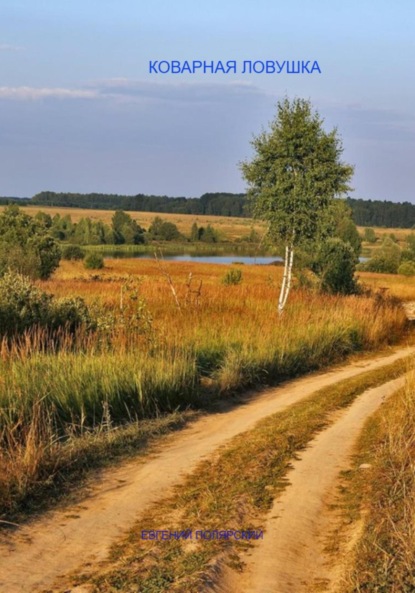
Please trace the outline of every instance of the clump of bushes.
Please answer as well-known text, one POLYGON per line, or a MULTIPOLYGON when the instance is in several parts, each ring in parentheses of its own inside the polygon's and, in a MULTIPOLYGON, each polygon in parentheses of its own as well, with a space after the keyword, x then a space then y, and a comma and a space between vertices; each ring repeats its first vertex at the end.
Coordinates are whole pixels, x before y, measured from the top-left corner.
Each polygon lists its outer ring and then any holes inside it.
POLYGON ((385 237, 380 248, 376 250, 373 257, 365 263, 359 265, 360 270, 371 272, 396 274, 401 260, 401 248, 389 237, 385 237))
POLYGON ((10 269, 35 279, 48 279, 60 263, 61 251, 56 241, 49 233, 48 228, 41 222, 24 213, 15 205, 9 205, 0 215, 0 276, 10 269))
POLYGON ((329 238, 329 239, 320 245, 314 262, 312 268, 320 280, 320 286, 323 291, 330 294, 342 294, 346 295, 356 293, 357 289, 356 283, 354 275, 358 259, 354 250, 350 244, 343 241, 339 238, 329 238))
POLYGON ((84 263, 84 267, 87 269, 100 269, 104 268, 104 260, 102 255, 98 253, 93 252, 89 254, 85 257, 84 263))
POLYGON ((92 321, 87 307, 82 298, 55 298, 35 286, 29 278, 9 270, 0 280, 0 319, 1 337, 5 336, 12 337, 22 334, 26 331, 36 328, 40 328, 55 331, 61 328, 73 333, 77 327, 84 325, 92 327, 92 321))
POLYGON ((226 272, 222 279, 222 284, 227 285, 237 285, 241 283, 242 279, 242 271, 239 269, 231 269, 226 272))
POLYGON ((80 247, 81 246, 75 245, 68 245, 63 249, 62 254, 62 258, 65 260, 82 260, 85 258, 86 254, 85 250, 80 247))
POLYGON ((407 276, 411 276, 415 275, 415 262, 409 261, 403 261, 405 262, 401 263, 398 269, 398 274, 407 276))

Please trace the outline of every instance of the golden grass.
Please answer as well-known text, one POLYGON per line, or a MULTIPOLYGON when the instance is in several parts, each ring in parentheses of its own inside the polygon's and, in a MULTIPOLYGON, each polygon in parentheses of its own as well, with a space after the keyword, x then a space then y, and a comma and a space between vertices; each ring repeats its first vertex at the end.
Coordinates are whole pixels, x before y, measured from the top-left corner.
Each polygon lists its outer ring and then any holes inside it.
POLYGON ((358 272, 357 276, 363 284, 375 290, 379 290, 386 293, 394 296, 404 301, 415 301, 415 277, 411 277, 395 274, 386 274, 366 272, 358 272))
POLYGON ((82 296, 95 312, 98 328, 95 334, 78 336, 79 340, 63 342, 54 350, 39 350, 37 337, 10 346, 5 341, 0 349, 0 444, 3 448, 5 482, 0 483, 0 507, 12 509, 29 495, 39 482, 52 479, 47 470, 60 440, 85 432, 174 411, 179 406, 199 406, 209 397, 223 395, 254 385, 270 384, 326 366, 354 352, 373 349, 401 339, 406 327, 406 319, 401 307, 365 296, 340 297, 293 290, 283 315, 276 313, 282 268, 275 266, 240 266, 244 276, 240 285, 226 286, 221 282, 228 266, 182 262, 158 262, 141 259, 107 259, 104 270, 86 271, 80 262, 63 262, 52 279, 37 283, 45 290, 59 296, 82 296), (15 485, 22 473, 21 459, 31 459, 30 484, 23 492, 15 485))
MULTIPOLYGON (((360 524, 358 541, 348 555, 348 566, 340 591, 344 593, 372 592, 399 593, 414 591, 415 585, 414 569, 415 563, 415 524, 414 520, 415 496, 415 435, 414 431, 415 415, 415 376, 412 370, 406 381, 406 386, 389 399, 367 423, 358 444, 352 470, 345 477, 342 498, 343 511, 346 525, 360 524), (370 465, 365 471, 360 468, 362 463, 370 465)), ((412 362, 408 367, 413 368, 412 362)))

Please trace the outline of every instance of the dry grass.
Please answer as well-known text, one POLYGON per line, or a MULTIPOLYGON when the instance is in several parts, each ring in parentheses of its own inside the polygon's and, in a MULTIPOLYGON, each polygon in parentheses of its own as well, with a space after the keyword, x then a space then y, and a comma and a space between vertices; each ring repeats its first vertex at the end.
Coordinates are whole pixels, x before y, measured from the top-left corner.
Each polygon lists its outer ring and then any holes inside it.
POLYGON ((78 263, 64 262, 52 280, 38 283, 45 289, 60 296, 82 295, 96 313, 98 325, 97 333, 65 342, 54 352, 33 347, 41 342, 29 338, 20 345, 4 345, 0 350, 0 436, 7 467, 3 473, 1 507, 12 510, 32 492, 38 482, 54 479, 53 460, 68 438, 88 432, 174 411, 179 406, 199 406, 208 398, 222 396, 253 385, 270 384, 326 366, 354 352, 373 349, 401 339, 406 327, 406 319, 402 309, 387 302, 367 297, 334 297, 293 290, 284 315, 279 316, 276 307, 282 269, 272 266, 245 266, 242 284, 227 287, 221 282, 226 266, 162 261, 163 271, 154 260, 128 260, 106 260, 107 267, 97 274, 88 272, 78 263), (18 482, 25 471, 30 478, 26 485, 18 482))
POLYGON ((363 272, 358 272, 357 276, 362 283, 375 290, 378 290, 394 296, 403 301, 415 301, 415 277, 411 277, 395 274, 386 274, 363 272))
POLYGON ((392 397, 368 422, 358 444, 354 467, 347 478, 343 495, 345 517, 348 523, 360 520, 363 524, 358 541, 351 555, 346 577, 341 588, 342 593, 408 593, 415 590, 415 521, 414 517, 415 499, 415 377, 413 371, 404 388, 392 397), (363 463, 370 463, 371 467, 363 471, 358 467, 363 463))

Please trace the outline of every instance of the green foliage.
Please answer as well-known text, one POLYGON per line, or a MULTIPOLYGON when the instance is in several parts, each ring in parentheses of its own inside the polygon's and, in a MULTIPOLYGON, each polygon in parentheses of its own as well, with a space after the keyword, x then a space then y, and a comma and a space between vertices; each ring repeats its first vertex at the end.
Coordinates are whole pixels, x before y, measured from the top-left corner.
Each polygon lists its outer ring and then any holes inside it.
POLYGON ((191 228, 190 240, 191 242, 195 242, 199 241, 200 237, 199 236, 199 230, 198 226, 196 222, 194 222, 191 228))
POLYGON ((408 261, 415 261, 415 254, 412 250, 408 249, 402 249, 401 252, 401 262, 408 261))
POLYGON ((339 238, 345 243, 349 243, 358 257, 361 251, 361 239, 356 226, 352 219, 351 209, 349 208, 344 200, 336 200, 332 203, 331 208, 333 211, 333 231, 332 235, 339 238))
POLYGON ((415 262, 407 261, 403 261, 398 268, 398 274, 407 276, 411 276, 415 275, 415 262))
POLYGON ((43 223, 21 212, 17 206, 11 204, 0 215, 0 275, 4 274, 8 269, 24 274, 33 278, 47 279, 59 265, 61 255, 59 247, 54 238, 48 232, 43 223))
POLYGON ((121 210, 116 210, 112 218, 112 230, 115 244, 140 244, 145 242, 144 235, 144 229, 138 225, 136 221, 132 219, 130 215, 121 210))
POLYGON ((316 259, 313 265, 313 271, 319 276, 321 283, 321 289, 327 293, 336 294, 352 294, 356 292, 356 283, 354 277, 356 266, 358 260, 354 250, 350 244, 343 241, 337 237, 327 239, 319 248, 316 259))
POLYGON ((47 329, 53 331, 64 328, 68 331, 73 331, 82 324, 90 325, 91 321, 87 307, 81 298, 57 299, 39 289, 31 283, 30 279, 20 274, 9 271, 0 279, 0 319, 1 335, 16 336, 36 327, 47 329))
POLYGON ((374 229, 370 227, 366 227, 364 231, 364 240, 370 243, 374 243, 378 240, 377 239, 374 229))
POLYGON ((277 116, 271 124, 269 132, 262 132, 251 142, 256 154, 252 160, 241 164, 242 172, 249 185, 248 195, 254 215, 268 222, 270 235, 277 241, 295 245, 314 239, 320 234, 322 214, 329 206, 333 198, 349 189, 348 182, 353 174, 353 167, 341 162, 340 157, 343 150, 336 129, 328 133, 323 130, 323 122, 317 112, 312 113, 311 102, 296 98, 291 102, 286 98, 277 104, 277 116))
POLYGON ((154 218, 154 219, 148 231, 150 239, 160 241, 166 241, 181 240, 182 236, 179 231, 176 225, 170 222, 164 221, 158 216, 154 218))
POLYGON ((237 285, 241 283, 242 281, 242 271, 239 269, 229 269, 225 274, 222 279, 222 284, 227 285, 237 285))
POLYGON ((52 217, 48 214, 41 211, 40 211, 35 215, 34 219, 42 226, 47 229, 50 229, 52 226, 52 217))
POLYGON ((81 260, 85 258, 86 253, 80 246, 76 245, 67 245, 62 251, 62 258, 65 260, 81 260))
POLYGON ((58 240, 67 241, 72 237, 74 232, 75 226, 72 222, 71 217, 69 214, 62 217, 57 213, 52 220, 52 224, 50 228, 51 235, 58 240))
POLYGON ((81 245, 89 245, 114 244, 114 235, 111 228, 107 225, 100 221, 93 221, 88 218, 82 218, 74 227, 71 240, 76 244, 81 245))
POLYGON ((219 241, 218 240, 218 236, 216 231, 209 223, 206 228, 202 227, 199 230, 199 240, 205 242, 211 243, 219 241))
POLYGON ((408 248, 414 255, 415 258, 415 235, 413 232, 406 237, 406 241, 408 248))
POLYGON ((96 252, 91 252, 85 257, 84 262, 84 267, 87 269, 100 269, 104 268, 104 260, 102 255, 96 252))
POLYGON ((385 237, 380 248, 376 250, 374 256, 367 262, 359 266, 359 269, 371 272, 386 273, 397 273, 401 258, 401 251, 398 245, 389 237, 385 237))

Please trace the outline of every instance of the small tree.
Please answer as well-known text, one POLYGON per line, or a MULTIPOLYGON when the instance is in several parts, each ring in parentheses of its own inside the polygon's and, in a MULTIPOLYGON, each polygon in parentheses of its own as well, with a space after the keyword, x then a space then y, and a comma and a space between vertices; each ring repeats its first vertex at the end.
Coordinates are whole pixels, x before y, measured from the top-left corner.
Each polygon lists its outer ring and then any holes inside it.
POLYGON ((253 214, 268 222, 268 231, 271 238, 285 247, 284 273, 278 305, 279 312, 283 312, 290 290, 295 248, 321 237, 323 231, 321 223, 322 215, 335 197, 350 189, 348 183, 353 173, 353 167, 342 162, 340 158, 343 151, 341 142, 335 129, 328 133, 323 129, 323 121, 317 112, 313 112, 309 101, 298 99, 291 101, 287 97, 277 104, 277 115, 271 123, 269 132, 264 131, 253 139, 252 144, 256 153, 252 160, 241 163, 242 172, 249 185, 248 194, 253 214))
POLYGON ((333 237, 321 244, 316 257, 313 267, 313 271, 319 276, 322 290, 332 294, 353 294, 356 290, 356 283, 354 277, 356 266, 358 259, 353 248, 350 244, 337 237, 333 237))
POLYGON ((370 227, 366 227, 364 231, 364 240, 370 243, 374 243, 378 240, 377 239, 374 229, 370 227))
POLYGON ((58 244, 42 223, 24 213, 15 205, 9 205, 0 215, 0 277, 9 269, 34 278, 47 279, 59 265, 61 254, 58 244))

